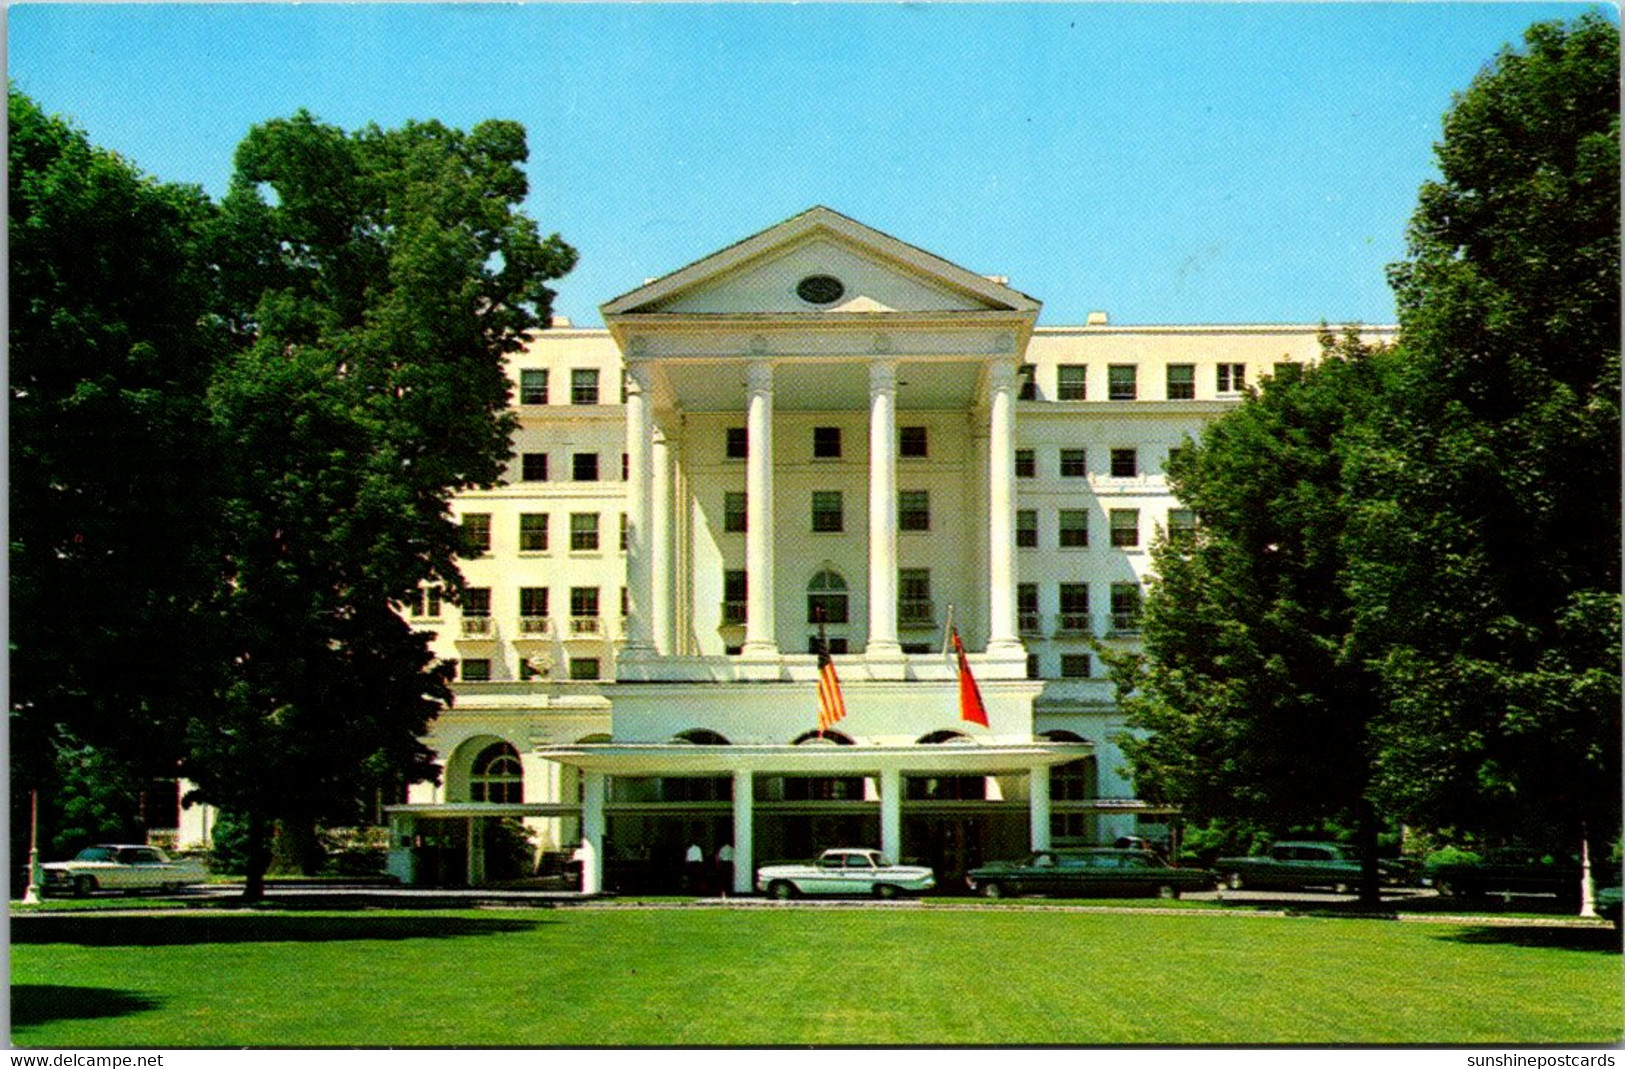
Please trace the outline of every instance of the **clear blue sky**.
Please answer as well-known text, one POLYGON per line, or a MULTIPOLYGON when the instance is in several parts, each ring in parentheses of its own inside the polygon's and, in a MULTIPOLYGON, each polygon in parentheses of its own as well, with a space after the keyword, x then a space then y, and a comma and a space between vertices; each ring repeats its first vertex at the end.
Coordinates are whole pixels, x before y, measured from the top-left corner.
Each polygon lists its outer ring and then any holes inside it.
POLYGON ((531 215, 579 248, 581 264, 559 287, 558 312, 597 326, 599 303, 818 203, 982 273, 997 273, 1044 302, 1043 324, 1079 323, 1092 308, 1127 323, 1393 320, 1383 267, 1403 255, 1403 232, 1453 93, 1533 21, 1577 15, 1589 5, 1548 3, 1028 5, 895 5, 21 5, 9 9, 9 71, 17 86, 155 176, 224 192, 234 147, 252 123, 304 107, 342 127, 428 117, 465 127, 490 116, 521 120, 530 132, 531 215))

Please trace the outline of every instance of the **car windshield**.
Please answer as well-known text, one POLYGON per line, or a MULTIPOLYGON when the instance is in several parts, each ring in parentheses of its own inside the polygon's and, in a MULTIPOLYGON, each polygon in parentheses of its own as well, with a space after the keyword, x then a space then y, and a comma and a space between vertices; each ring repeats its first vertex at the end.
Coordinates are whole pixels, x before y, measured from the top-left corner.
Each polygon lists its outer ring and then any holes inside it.
POLYGON ((76 855, 75 860, 81 861, 110 862, 115 858, 114 851, 106 847, 86 847, 76 855))

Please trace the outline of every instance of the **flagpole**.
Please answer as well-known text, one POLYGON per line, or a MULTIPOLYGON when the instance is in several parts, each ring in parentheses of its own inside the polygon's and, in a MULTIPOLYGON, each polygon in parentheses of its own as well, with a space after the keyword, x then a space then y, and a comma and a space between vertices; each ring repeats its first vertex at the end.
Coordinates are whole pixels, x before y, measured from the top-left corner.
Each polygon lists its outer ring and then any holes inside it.
POLYGON ((942 651, 942 656, 947 659, 949 652, 951 638, 950 637, 953 631, 954 604, 950 603, 947 610, 942 651))

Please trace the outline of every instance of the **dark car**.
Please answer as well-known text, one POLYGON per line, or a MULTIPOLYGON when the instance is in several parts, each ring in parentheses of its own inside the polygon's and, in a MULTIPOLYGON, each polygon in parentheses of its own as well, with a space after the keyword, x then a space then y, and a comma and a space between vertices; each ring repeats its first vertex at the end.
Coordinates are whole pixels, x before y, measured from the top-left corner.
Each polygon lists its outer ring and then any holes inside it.
POLYGON ((1100 848, 1069 851, 1039 851, 1020 861, 995 862, 968 871, 967 880, 972 891, 988 898, 1022 895, 1054 895, 1070 897, 1145 896, 1177 898, 1181 892, 1211 890, 1215 885, 1215 874, 1203 869, 1170 867, 1148 851, 1100 848))
MULTIPOLYGON (((1359 885, 1362 874, 1361 862, 1351 851, 1339 844, 1326 842, 1284 841, 1273 844, 1267 854, 1244 857, 1221 858, 1214 864, 1228 888, 1239 889, 1303 890, 1313 888, 1324 888, 1339 893, 1349 892, 1359 885)), ((1392 859, 1383 859, 1378 863, 1383 884, 1403 885, 1415 882, 1403 863, 1392 859)))
POLYGON ((1431 864, 1424 871, 1424 882, 1438 890, 1440 894, 1471 898, 1495 894, 1540 894, 1575 900, 1579 899, 1581 871, 1578 859, 1548 853, 1537 849, 1512 847, 1487 850, 1481 857, 1431 864))

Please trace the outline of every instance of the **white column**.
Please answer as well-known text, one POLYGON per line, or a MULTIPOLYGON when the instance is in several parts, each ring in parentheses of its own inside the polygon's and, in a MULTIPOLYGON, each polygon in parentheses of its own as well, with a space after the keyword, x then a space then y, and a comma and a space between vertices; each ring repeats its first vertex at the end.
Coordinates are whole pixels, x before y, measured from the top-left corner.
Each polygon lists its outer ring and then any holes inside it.
POLYGON ((674 574, 674 529, 672 503, 672 451, 665 435, 656 428, 653 439, 653 474, 651 523, 653 543, 651 566, 652 595, 650 600, 651 642, 656 652, 668 656, 675 654, 673 578, 674 574))
POLYGON ((881 768, 879 780, 881 819, 881 834, 880 851, 890 863, 898 863, 901 859, 901 806, 902 778, 900 770, 894 767, 881 768))
POLYGON ((732 891, 737 894, 750 894, 753 890, 754 869, 753 854, 753 773, 746 768, 733 772, 733 838, 734 854, 732 891))
POLYGON ((1022 650, 1017 631, 1017 579, 1014 531, 1016 506, 1014 482, 1014 421, 1016 377, 1013 361, 999 361, 990 365, 989 477, 989 653, 1016 657, 1022 650))
POLYGON ((1029 781, 1031 848, 1035 851, 1050 849, 1051 803, 1050 783, 1051 779, 1051 769, 1049 765, 1035 765, 1030 770, 1029 781))
POLYGON ((897 553, 896 406, 896 361, 882 360, 870 364, 869 551, 869 619, 866 658, 871 661, 899 662, 899 679, 902 657, 897 628, 897 598, 898 564, 897 553))
POLYGON ((747 369, 748 400, 747 405, 747 610, 746 633, 742 654, 745 658, 778 659, 778 651, 774 608, 775 604, 772 515, 773 511, 773 367, 767 360, 750 362, 747 369))
POLYGON ((651 555, 655 540, 652 528, 653 444, 653 424, 648 367, 637 365, 627 369, 628 386, 626 408, 628 468, 628 483, 626 491, 628 532, 626 575, 630 601, 625 640, 619 659, 634 660, 652 654, 652 607, 653 573, 651 555))
POLYGON ((583 800, 581 822, 582 893, 597 894, 603 891, 603 839, 605 828, 605 776, 602 772, 582 771, 583 800))

